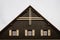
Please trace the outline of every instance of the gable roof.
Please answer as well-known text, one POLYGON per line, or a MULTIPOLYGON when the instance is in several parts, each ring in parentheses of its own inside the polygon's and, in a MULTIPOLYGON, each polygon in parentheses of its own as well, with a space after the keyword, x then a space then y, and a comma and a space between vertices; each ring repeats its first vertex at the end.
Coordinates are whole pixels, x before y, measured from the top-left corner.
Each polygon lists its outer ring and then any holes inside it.
MULTIPOLYGON (((7 27, 8 28, 7 26, 12 23, 14 20, 17 19, 19 16, 23 16, 24 13, 23 12, 25 12, 25 10, 27 10, 28 8, 32 8, 33 10, 36 11, 37 13, 36 13, 37 15, 33 17, 36 17, 38 15, 38 16, 42 16, 42 18, 43 18, 48 21, 47 22, 49 22, 49 24, 53 26, 53 28, 55 28, 56 30, 60 31, 46 19, 40 14, 31 5, 26 8, 21 14, 20 14, 10 22, 2 31, 7 27), (22 13, 23 13, 23 14, 22 13), (38 13, 38 14, 37 14, 38 13)), ((29 17, 29 14, 23 17, 26 17, 26 16, 29 17)), ((19 20, 19 19, 18 20, 19 20)), ((29 19, 28 19, 29 20, 29 19)), ((38 19, 37 19, 38 20, 38 19)), ((43 20, 43 19, 42 20, 43 20)))

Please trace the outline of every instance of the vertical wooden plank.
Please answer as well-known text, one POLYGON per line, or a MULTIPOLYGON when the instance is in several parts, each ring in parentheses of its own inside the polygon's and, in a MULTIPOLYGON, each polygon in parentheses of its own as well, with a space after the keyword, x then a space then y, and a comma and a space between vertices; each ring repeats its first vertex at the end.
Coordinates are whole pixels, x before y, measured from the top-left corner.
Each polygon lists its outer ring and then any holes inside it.
POLYGON ((29 8, 29 25, 31 25, 31 8, 29 8))

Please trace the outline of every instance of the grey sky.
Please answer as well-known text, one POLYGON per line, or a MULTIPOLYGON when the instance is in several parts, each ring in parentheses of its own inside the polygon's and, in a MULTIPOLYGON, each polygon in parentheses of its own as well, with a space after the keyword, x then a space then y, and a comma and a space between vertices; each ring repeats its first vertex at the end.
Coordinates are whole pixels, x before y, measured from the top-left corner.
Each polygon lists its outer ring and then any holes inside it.
POLYGON ((0 30, 1 30, 7 25, 16 17, 18 16, 16 15, 18 15, 25 9, 30 5, 33 7, 43 16, 49 21, 58 29, 60 30, 60 0, 0 0, 0 30))

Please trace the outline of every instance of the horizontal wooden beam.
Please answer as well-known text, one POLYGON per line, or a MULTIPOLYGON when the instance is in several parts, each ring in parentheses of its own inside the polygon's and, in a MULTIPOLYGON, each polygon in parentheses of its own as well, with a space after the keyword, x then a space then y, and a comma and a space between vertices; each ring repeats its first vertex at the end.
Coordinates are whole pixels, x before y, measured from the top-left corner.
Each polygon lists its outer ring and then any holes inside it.
POLYGON ((28 19, 35 20, 45 20, 41 17, 20 17, 16 19, 19 20, 30 20, 28 19))

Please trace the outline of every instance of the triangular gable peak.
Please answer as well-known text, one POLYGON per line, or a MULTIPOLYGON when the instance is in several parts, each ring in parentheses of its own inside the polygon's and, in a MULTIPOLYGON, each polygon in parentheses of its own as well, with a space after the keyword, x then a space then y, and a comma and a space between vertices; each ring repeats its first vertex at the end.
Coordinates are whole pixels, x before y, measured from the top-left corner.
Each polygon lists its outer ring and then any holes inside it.
POLYGON ((29 20, 29 25, 31 25, 33 19, 34 20, 44 20, 44 18, 34 9, 32 8, 34 7, 29 6, 26 10, 19 15, 16 20, 29 20))
POLYGON ((22 39, 30 38, 28 39, 34 38, 38 39, 47 38, 60 38, 59 34, 60 36, 59 32, 60 33, 50 22, 49 22, 40 14, 32 7, 30 6, 27 8, 19 15, 9 24, 0 32, 0 38, 3 39, 5 38, 6 39, 10 38, 8 39, 14 38, 14 39, 16 38, 19 39, 17 38, 22 39), (49 31, 49 35, 48 33, 49 37, 45 35, 47 37, 42 37, 40 34, 42 33, 39 31, 45 31, 47 33, 46 29, 47 30, 49 31), (33 38, 30 34, 29 38, 28 36, 26 37, 24 36, 28 34, 25 34, 25 30, 27 33, 27 31, 31 33, 32 32, 33 32, 33 36, 34 36, 33 38), (14 36, 11 37, 11 34, 14 33, 10 31, 14 31, 16 33, 15 31, 19 32, 17 33, 18 37, 14 36), (19 35, 18 36, 18 34, 19 34, 19 35), (9 35, 10 35, 10 36, 9 37, 9 35))

